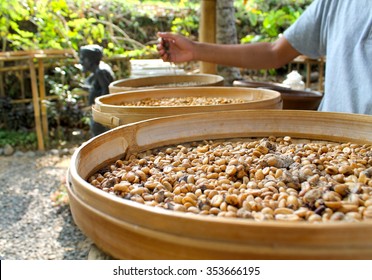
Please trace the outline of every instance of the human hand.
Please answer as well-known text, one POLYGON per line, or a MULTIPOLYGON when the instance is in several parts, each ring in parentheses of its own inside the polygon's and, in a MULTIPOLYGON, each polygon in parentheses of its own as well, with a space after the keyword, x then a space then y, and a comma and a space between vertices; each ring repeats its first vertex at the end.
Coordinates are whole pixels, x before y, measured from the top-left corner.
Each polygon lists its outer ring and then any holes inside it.
POLYGON ((165 61, 177 63, 186 62, 190 61, 194 59, 194 47, 195 43, 189 39, 183 36, 166 32, 158 32, 157 34, 160 39, 157 45, 157 50, 163 61, 165 61))

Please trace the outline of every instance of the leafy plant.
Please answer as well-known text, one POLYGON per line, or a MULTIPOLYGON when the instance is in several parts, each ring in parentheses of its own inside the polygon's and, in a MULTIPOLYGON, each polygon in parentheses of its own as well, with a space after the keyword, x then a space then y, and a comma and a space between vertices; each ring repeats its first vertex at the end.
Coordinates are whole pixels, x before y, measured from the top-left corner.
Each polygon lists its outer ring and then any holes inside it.
POLYGON ((4 147, 7 143, 13 147, 18 147, 26 149, 35 149, 37 146, 37 140, 36 133, 34 132, 22 131, 6 130, 0 129, 0 147, 4 147))
POLYGON ((7 46, 7 42, 12 42, 15 46, 19 44, 24 41, 23 38, 25 38, 29 41, 33 34, 29 31, 22 30, 20 27, 20 22, 29 20, 30 15, 28 10, 24 8, 23 2, 16 0, 11 0, 7 1, 0 1, 0 9, 2 16, 0 19, 0 33, 2 40, 1 42, 2 46, 2 50, 5 51, 7 46), (12 33, 8 32, 12 29, 12 33))
POLYGON ((89 130, 89 125, 84 109, 85 105, 82 97, 73 93, 68 84, 62 83, 60 81, 71 79, 65 76, 71 75, 76 71, 71 67, 57 67, 53 70, 57 75, 55 76, 61 75, 58 81, 51 79, 46 79, 51 94, 56 95, 59 99, 46 101, 50 137, 62 140, 68 140, 73 130, 76 129, 89 130))
POLYGON ((188 37, 195 34, 198 29, 199 19, 197 15, 195 14, 191 14, 182 18, 180 17, 176 17, 172 22, 171 32, 182 34, 188 37))
POLYGON ((241 43, 248 43, 262 41, 271 41, 276 40, 280 33, 284 32, 291 24, 293 24, 306 8, 314 0, 302 0, 298 1, 290 0, 272 0, 268 1, 260 0, 249 0, 247 1, 236 1, 237 12, 236 17, 238 21, 238 32, 241 43))

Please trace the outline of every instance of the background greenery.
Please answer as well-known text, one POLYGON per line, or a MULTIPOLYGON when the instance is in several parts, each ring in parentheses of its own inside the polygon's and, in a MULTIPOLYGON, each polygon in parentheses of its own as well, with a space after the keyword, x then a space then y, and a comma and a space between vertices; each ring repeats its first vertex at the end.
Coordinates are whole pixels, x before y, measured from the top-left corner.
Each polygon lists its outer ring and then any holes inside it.
MULTIPOLYGON (((78 50, 80 45, 97 43, 105 46, 106 55, 119 54, 131 55, 131 51, 143 51, 147 48, 153 49, 157 30, 172 31, 197 38, 198 30, 200 1, 157 1, 111 0, 107 1, 97 0, 9 0, 0 2, 0 32, 1 38, 0 47, 2 51, 40 49, 66 49, 71 48, 78 50)), ((290 25, 295 21, 312 0, 235 0, 238 35, 241 42, 268 41, 274 39, 290 25)))
MULTIPOLYGON (((158 58, 155 45, 157 41, 156 31, 170 31, 183 34, 197 41, 200 13, 200 1, 169 0, 167 1, 101 0, 9 0, 0 2, 0 51, 8 51, 46 49, 73 49, 77 51, 81 45, 96 43, 104 47, 105 57, 124 56, 128 58, 158 58)), ((238 41, 242 43, 265 41, 272 41, 298 18, 312 0, 234 0, 238 41)), ((50 69, 46 73, 46 86, 48 94, 59 96, 56 100, 48 102, 48 121, 51 140, 68 141, 72 131, 78 129, 87 130, 87 116, 83 110, 83 99, 74 93, 74 89, 86 78, 71 63, 50 69)), ((3 78, 7 96, 0 99, 0 148, 7 142, 16 146, 29 146, 25 143, 36 141, 33 135, 33 109, 31 105, 15 105, 10 101, 17 98, 19 91, 19 83, 15 74, 9 73, 3 78), (19 136, 11 133, 6 131, 19 131, 19 136), (31 136, 25 138, 28 131, 31 136)), ((32 97, 30 90, 25 97, 32 97)))

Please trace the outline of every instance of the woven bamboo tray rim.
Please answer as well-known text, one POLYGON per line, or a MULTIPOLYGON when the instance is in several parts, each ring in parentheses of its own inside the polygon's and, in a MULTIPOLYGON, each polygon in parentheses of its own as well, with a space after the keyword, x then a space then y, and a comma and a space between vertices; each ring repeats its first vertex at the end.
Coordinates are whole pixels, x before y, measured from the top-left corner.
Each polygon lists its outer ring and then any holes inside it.
POLYGON ((162 89, 164 88, 150 89, 141 89, 115 93, 98 97, 95 101, 95 105, 96 109, 104 112, 110 109, 118 108, 123 109, 152 109, 156 108, 160 109, 164 108, 167 109, 176 107, 179 108, 221 107, 223 108, 229 106, 241 105, 247 103, 251 103, 255 104, 264 102, 277 103, 281 101, 281 96, 279 92, 272 90, 229 87, 209 87, 194 87, 190 88, 184 87, 183 88, 177 87, 162 89), (172 106, 125 106, 120 104, 126 102, 139 101, 148 98, 170 98, 173 97, 175 98, 180 97, 223 97, 233 99, 245 99, 247 102, 240 104, 241 103, 212 105, 192 105, 180 106, 176 105, 172 106))
MULTIPOLYGON (((281 136, 289 135, 294 138, 339 142, 350 142, 372 144, 372 116, 306 111, 256 110, 222 112, 218 114, 198 113, 154 119, 118 127, 85 143, 74 153, 69 170, 70 180, 70 191, 84 203, 88 205, 94 205, 95 210, 108 217, 140 227, 186 238, 219 242, 238 243, 242 246, 257 246, 264 251, 273 246, 287 246, 309 250, 309 256, 314 258, 314 250, 318 252, 320 257, 333 258, 337 252, 345 251, 345 257, 359 258, 372 257, 372 222, 349 223, 343 222, 314 224, 303 222, 266 221, 258 222, 241 219, 231 219, 185 214, 144 205, 116 197, 95 188, 85 181, 88 176, 100 168, 132 151, 142 151, 156 147, 206 139, 223 139, 247 137, 266 137, 270 135, 281 136), (103 150, 106 154, 104 161, 99 157, 103 150), (238 126, 241 131, 235 131, 238 126), (356 251, 361 252, 358 257, 356 251)), ((296 257, 287 251, 288 256, 296 257)))
POLYGON ((212 112, 232 110, 261 109, 282 109, 282 99, 280 93, 275 91, 263 89, 254 89, 230 87, 184 87, 184 88, 150 89, 135 90, 102 96, 96 99, 95 104, 92 108, 92 116, 95 121, 109 127, 114 127, 147 119, 166 116, 202 112, 212 112), (208 98, 218 97, 248 100, 243 103, 221 104, 213 105, 191 106, 123 106, 122 103, 127 102, 138 101, 147 98, 163 98, 192 97, 210 97, 208 98))
POLYGON ((148 88, 150 87, 155 88, 159 87, 164 88, 168 88, 167 84, 172 84, 192 82, 198 83, 195 85, 189 85, 190 87, 199 86, 222 86, 224 82, 224 78, 222 76, 210 74, 186 74, 180 75, 176 74, 174 75, 162 75, 143 77, 122 79, 113 82, 109 85, 109 89, 110 93, 113 93, 130 90, 144 88, 144 87, 148 88))

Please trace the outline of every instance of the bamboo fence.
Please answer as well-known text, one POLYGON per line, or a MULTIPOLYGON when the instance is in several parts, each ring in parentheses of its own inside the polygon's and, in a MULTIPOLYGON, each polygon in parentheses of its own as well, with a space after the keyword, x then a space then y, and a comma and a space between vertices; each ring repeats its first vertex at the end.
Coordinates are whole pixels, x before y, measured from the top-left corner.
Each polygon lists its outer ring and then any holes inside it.
MULTIPOLYGON (((34 50, 26 51, 0 52, 0 97, 6 97, 4 79, 5 75, 11 72, 16 72, 19 80, 21 89, 17 99, 10 100, 12 104, 28 103, 32 103, 34 108, 34 113, 35 129, 37 137, 38 146, 38 150, 45 151, 45 144, 48 139, 48 123, 46 102, 44 101, 59 98, 55 95, 48 95, 45 90, 45 69, 53 67, 59 64, 78 63, 78 55, 76 51, 71 49, 63 50, 56 50, 50 49, 48 50, 34 50), (25 93, 25 73, 28 72, 31 83, 32 98, 26 98, 25 93)), ((118 56, 105 59, 105 60, 115 64, 116 62, 115 72, 122 76, 123 63, 129 60, 124 56, 118 56)), ((83 91, 78 94, 88 94, 83 91)))
POLYGON ((13 72, 19 72, 19 79, 21 83, 21 98, 16 100, 17 103, 27 103, 32 102, 34 109, 34 115, 35 127, 39 150, 45 150, 45 142, 48 134, 47 111, 44 100, 46 100, 45 83, 44 77, 45 73, 46 61, 53 59, 57 59, 61 60, 68 59, 76 59, 76 55, 74 50, 32 50, 28 51, 0 52, 0 96, 6 96, 4 88, 4 73, 13 72), (28 98, 24 98, 25 91, 24 82, 24 76, 25 71, 29 72, 31 83, 32 101, 28 98), (6 66, 4 62, 17 62, 16 65, 6 66))

